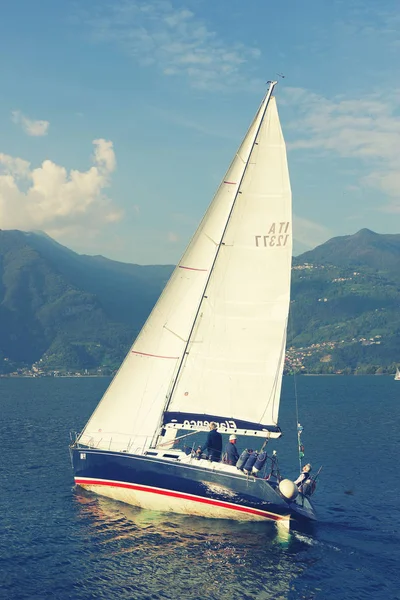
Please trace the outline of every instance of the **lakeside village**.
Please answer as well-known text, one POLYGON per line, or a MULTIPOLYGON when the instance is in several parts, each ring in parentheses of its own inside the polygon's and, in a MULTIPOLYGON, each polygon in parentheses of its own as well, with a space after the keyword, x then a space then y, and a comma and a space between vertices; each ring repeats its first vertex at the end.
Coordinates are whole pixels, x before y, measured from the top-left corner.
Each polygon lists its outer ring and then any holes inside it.
MULTIPOLYGON (((337 369, 329 364, 333 362, 331 352, 343 345, 356 344, 366 345, 381 344, 381 336, 378 335, 372 338, 366 338, 354 339, 350 342, 343 340, 317 343, 306 347, 295 348, 291 347, 287 349, 285 358, 284 375, 303 374, 334 374, 338 375, 361 374, 366 374, 366 371, 360 370, 353 373, 351 368, 337 369)), ((40 361, 29 368, 19 368, 13 372, 5 374, 0 374, 0 377, 113 377, 118 369, 112 369, 108 367, 101 367, 93 369, 86 369, 74 371, 61 370, 52 370, 41 366, 40 361)), ((374 370, 372 374, 384 374, 386 371, 382 367, 374 370)))
MULTIPOLYGON (((350 343, 343 340, 336 342, 325 342, 309 345, 311 346, 297 348, 291 347, 286 351, 284 371, 284 375, 303 374, 334 374, 338 375, 363 374, 384 374, 386 371, 382 368, 374 368, 374 372, 366 371, 362 369, 354 371, 349 367, 342 369, 337 369, 328 363, 333 362, 331 352, 341 346, 348 345, 350 343), (318 365, 316 368, 316 360, 318 365)), ((380 337, 382 336, 378 335, 373 338, 368 339, 364 338, 357 339, 353 338, 351 344, 372 345, 381 343, 380 337)))
POLYGON ((44 377, 69 377, 67 378, 76 377, 76 378, 83 377, 113 377, 116 373, 118 369, 112 369, 108 367, 101 367, 93 369, 86 369, 73 371, 63 370, 55 370, 40 366, 40 360, 39 363, 34 364, 30 367, 22 367, 12 372, 0 374, 0 378, 19 377, 31 377, 35 378, 44 377))

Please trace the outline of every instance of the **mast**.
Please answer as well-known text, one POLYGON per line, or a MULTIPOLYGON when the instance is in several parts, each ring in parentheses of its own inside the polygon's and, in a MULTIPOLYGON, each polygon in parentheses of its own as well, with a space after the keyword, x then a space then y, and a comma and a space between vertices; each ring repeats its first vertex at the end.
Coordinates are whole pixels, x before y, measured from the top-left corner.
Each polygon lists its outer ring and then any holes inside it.
POLYGON ((233 212, 239 195, 241 192, 241 185, 246 173, 249 162, 261 127, 267 110, 272 93, 277 81, 269 81, 269 88, 262 103, 263 107, 261 117, 254 135, 242 173, 238 183, 236 192, 219 242, 217 246, 217 250, 205 283, 203 292, 201 296, 185 346, 177 368, 173 383, 160 416, 160 420, 152 441, 152 446, 157 444, 157 439, 162 429, 163 416, 171 402, 185 359, 188 353, 188 349, 204 299, 206 298, 207 289, 217 261, 221 248, 224 244, 223 240, 233 212))

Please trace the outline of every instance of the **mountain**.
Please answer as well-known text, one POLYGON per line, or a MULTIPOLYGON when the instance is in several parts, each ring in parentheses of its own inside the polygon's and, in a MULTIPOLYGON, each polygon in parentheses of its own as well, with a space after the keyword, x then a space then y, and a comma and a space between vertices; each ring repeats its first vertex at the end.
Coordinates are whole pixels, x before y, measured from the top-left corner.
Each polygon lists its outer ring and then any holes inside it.
POLYGON ((313 250, 305 252, 296 258, 294 262, 311 262, 321 264, 329 264, 341 267, 359 267, 368 268, 400 280, 400 234, 378 234, 368 229, 362 229, 355 234, 333 238, 313 250))
MULTIPOLYGON (((142 266, 122 263, 99 256, 79 255, 39 232, 0 231, 0 373, 12 372, 23 366, 40 370, 83 370, 109 372, 118 367, 165 285, 173 269, 171 265, 142 266)), ((312 250, 293 258, 292 281, 292 298, 288 329, 286 372, 331 373, 394 372, 396 362, 400 362, 400 235, 384 235, 363 229, 356 234, 334 238, 312 250)))
POLYGON ((79 255, 42 234, 0 230, 0 372, 13 370, 14 366, 27 365, 41 361, 41 366, 56 369, 92 369, 101 365, 112 369, 117 366, 141 327, 172 272, 172 266, 143 266, 120 263, 100 256, 79 255))
POLYGON ((365 228, 353 235, 333 238, 320 246, 293 259, 292 280, 292 299, 288 331, 288 365, 294 369, 298 367, 308 372, 374 372, 381 370, 393 372, 396 362, 400 360, 400 235, 378 234, 365 228))

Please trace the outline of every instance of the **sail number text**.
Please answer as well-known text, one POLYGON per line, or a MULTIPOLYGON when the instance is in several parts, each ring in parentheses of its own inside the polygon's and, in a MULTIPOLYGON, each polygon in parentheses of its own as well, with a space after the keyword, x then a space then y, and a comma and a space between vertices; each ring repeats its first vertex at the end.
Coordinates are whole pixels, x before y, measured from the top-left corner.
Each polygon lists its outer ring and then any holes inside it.
POLYGON ((289 236, 288 232, 290 224, 289 222, 279 222, 275 223, 272 223, 269 230, 267 235, 255 235, 255 243, 257 247, 273 247, 286 246, 289 236))

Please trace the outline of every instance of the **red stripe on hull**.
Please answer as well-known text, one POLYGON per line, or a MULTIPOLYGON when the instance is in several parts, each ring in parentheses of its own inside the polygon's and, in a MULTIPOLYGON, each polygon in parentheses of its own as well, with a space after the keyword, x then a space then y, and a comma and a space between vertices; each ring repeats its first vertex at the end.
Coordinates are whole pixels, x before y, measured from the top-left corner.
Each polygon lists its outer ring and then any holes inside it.
POLYGON ((79 485, 100 485, 112 487, 117 487, 145 492, 153 493, 165 496, 194 501, 223 508, 234 510, 267 518, 277 521, 283 520, 287 520, 287 516, 281 516, 271 513, 238 505, 233 505, 222 501, 218 501, 173 491, 157 489, 139 485, 127 483, 106 481, 91 479, 87 479, 75 478, 75 483, 79 485))

